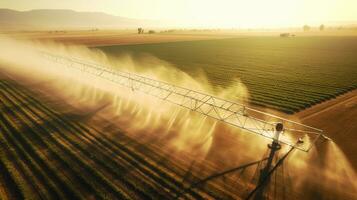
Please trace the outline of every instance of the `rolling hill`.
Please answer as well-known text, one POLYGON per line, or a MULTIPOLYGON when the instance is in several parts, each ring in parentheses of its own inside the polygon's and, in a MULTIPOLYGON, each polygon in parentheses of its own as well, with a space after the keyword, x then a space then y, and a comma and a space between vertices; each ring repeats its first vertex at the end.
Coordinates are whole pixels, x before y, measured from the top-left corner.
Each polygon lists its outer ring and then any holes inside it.
POLYGON ((0 28, 134 28, 138 26, 144 26, 142 27, 152 26, 156 26, 160 23, 158 21, 148 20, 134 19, 117 16, 110 15, 105 13, 97 12, 79 12, 71 10, 66 10, 58 9, 53 10, 51 9, 47 9, 24 11, 19 11, 8 9, 0 9, 0 28))

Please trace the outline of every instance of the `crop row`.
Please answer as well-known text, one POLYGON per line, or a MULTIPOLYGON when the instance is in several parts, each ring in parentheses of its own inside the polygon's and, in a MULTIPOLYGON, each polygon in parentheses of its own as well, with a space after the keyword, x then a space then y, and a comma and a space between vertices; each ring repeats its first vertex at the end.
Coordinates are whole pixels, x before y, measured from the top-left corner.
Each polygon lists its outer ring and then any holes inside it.
MULTIPOLYGON (((2 130, 0 135, 2 144, 0 158, 0 167, 4 169, 3 179, 7 187, 7 194, 14 197, 21 196, 33 199, 86 199, 90 198, 103 199, 109 198, 114 199, 163 199, 174 198, 176 194, 183 190, 185 186, 181 181, 181 177, 185 169, 179 165, 171 165, 157 164, 163 158, 154 153, 124 146, 119 142, 111 139, 103 133, 81 123, 69 121, 59 113, 50 109, 25 90, 7 83, 2 82, 0 86, 1 90, 0 97, 1 112, 0 121, 2 130)), ((200 199, 201 195, 219 198, 226 192, 219 186, 209 186, 209 191, 196 190, 189 192, 187 197, 200 199)))
POLYGON ((251 103, 273 108, 291 113, 304 109, 309 106, 335 97, 357 88, 356 51, 354 47, 357 41, 355 38, 333 37, 320 38, 310 37, 291 40, 281 40, 275 37, 253 37, 249 38, 234 38, 218 40, 194 41, 154 44, 130 45, 119 45, 97 47, 112 56, 117 56, 129 51, 134 58, 139 58, 144 54, 151 54, 170 63, 195 78, 198 72, 204 72, 207 76, 209 82, 218 89, 230 86, 238 77, 246 86, 253 97, 249 99, 251 103), (286 101, 286 97, 299 101, 295 106, 290 102, 286 101))

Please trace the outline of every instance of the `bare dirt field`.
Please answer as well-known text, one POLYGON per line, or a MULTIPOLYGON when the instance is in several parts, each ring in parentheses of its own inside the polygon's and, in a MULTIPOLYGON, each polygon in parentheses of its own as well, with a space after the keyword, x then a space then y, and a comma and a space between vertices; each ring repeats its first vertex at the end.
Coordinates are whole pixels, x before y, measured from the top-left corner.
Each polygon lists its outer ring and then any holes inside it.
POLYGON ((12 37, 20 39, 27 39, 43 41, 52 41, 64 43, 69 44, 79 44, 89 46, 123 45, 134 44, 157 43, 166 42, 189 41, 198 40, 217 39, 224 38, 237 37, 237 35, 231 34, 217 34, 197 33, 175 34, 163 34, 159 33, 155 34, 137 34, 135 30, 127 31, 112 31, 109 30, 105 31, 40 31, 18 32, 10 32, 4 33, 12 37))
POLYGON ((285 32, 290 32, 298 37, 311 36, 357 36, 357 31, 353 30, 348 30, 338 31, 334 30, 321 32, 322 31, 316 31, 304 32, 300 29, 284 30, 232 30, 226 29, 228 30, 177 30, 173 32, 168 32, 164 30, 157 30, 155 34, 137 34, 136 30, 44 30, 20 31, 0 30, 0 34, 7 35, 19 39, 27 39, 45 41, 53 41, 71 44, 79 44, 89 46, 125 45, 134 44, 160 43, 165 42, 190 41, 201 40, 218 39, 242 37, 255 36, 279 36, 280 33, 285 32))
POLYGON ((354 90, 336 98, 312 107, 306 110, 303 110, 295 115, 304 123, 324 130, 325 134, 334 140, 334 142, 338 144, 350 160, 355 169, 357 169, 357 156, 356 152, 357 130, 357 90, 354 90))

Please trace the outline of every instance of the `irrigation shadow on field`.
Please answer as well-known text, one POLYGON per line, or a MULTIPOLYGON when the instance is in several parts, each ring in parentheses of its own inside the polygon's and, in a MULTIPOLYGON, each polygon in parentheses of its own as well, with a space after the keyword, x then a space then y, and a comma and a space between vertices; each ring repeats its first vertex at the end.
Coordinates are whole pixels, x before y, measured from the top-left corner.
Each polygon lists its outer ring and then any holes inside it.
MULTIPOLYGON (((72 144, 74 148, 80 148, 83 150, 78 149, 83 153, 87 154, 87 152, 98 152, 98 148, 99 148, 98 144, 90 142, 85 142, 81 143, 80 147, 75 144, 80 141, 81 134, 82 136, 84 130, 73 131, 69 130, 67 126, 71 126, 76 124, 79 122, 68 121, 63 117, 67 117, 67 113, 54 116, 49 116, 45 119, 43 119, 40 123, 31 125, 23 124, 20 127, 20 133, 25 134, 31 135, 35 130, 35 132, 39 131, 40 127, 46 134, 41 135, 42 140, 46 140, 54 135, 64 135, 62 134, 77 135, 75 140, 74 138, 65 140, 72 144), (61 119, 66 121, 60 122, 61 119), (59 123, 62 125, 58 126, 58 124, 59 123)), ((113 158, 116 156, 116 152, 102 151, 97 155, 91 154, 87 155, 89 159, 99 160, 104 162, 102 157, 104 154, 107 158, 109 157, 113 158)), ((118 165, 117 168, 121 173, 117 172, 116 178, 121 178, 130 173, 132 171, 137 169, 133 166, 124 168, 118 165)), ((36 145, 40 148, 46 148, 42 144, 42 142, 36 141, 36 145)), ((120 142, 115 144, 120 145, 120 142)), ((103 134, 101 131, 99 134, 103 134)))
MULTIPOLYGON (((61 120, 61 126, 66 126, 67 123, 72 123, 85 122, 89 120, 93 117, 99 112, 107 107, 110 104, 102 104, 96 108, 86 112, 78 114, 78 111, 74 112, 61 113, 57 113, 52 116, 46 115, 46 117, 42 117, 40 122, 35 123, 31 126, 23 124, 22 123, 19 130, 23 133, 27 133, 37 129, 40 127, 46 130, 53 130, 53 126, 54 127, 59 131, 51 131, 47 132, 50 134, 59 133, 64 128, 57 125, 61 120)), ((35 101, 31 101, 27 102, 24 102, 16 106, 9 107, 5 107, 4 110, 9 110, 10 112, 19 111, 23 109, 23 105, 29 106, 35 108, 36 110, 37 102, 35 101)))
POLYGON ((61 118, 62 117, 68 120, 72 121, 76 121, 85 122, 89 120, 95 116, 98 113, 103 110, 108 106, 111 104, 107 102, 107 103, 102 104, 95 108, 88 111, 83 112, 81 113, 77 111, 73 112, 69 112, 62 114, 61 118))
POLYGON ((29 106, 34 105, 37 103, 31 100, 26 100, 28 101, 23 101, 18 103, 15 105, 10 106, 2 104, 1 106, 0 104, 0 109, 2 112, 6 112, 11 111, 16 112, 23 109, 21 108, 24 106, 29 106))

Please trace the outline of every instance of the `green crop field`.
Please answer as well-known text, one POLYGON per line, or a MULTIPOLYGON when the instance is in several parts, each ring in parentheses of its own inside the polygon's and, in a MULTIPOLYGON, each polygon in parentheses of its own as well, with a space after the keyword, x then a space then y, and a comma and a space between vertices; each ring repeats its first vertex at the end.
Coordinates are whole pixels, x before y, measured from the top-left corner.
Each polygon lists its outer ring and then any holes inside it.
POLYGON ((215 86, 229 86, 238 76, 250 91, 249 103, 282 111, 286 113, 293 113, 357 88, 357 37, 337 37, 317 36, 312 37, 281 38, 277 37, 253 37, 213 40, 180 42, 152 44, 128 45, 97 47, 112 56, 129 53, 135 58, 145 54, 151 54, 161 59, 171 63, 178 68, 194 76, 198 69, 203 70, 206 74, 210 83, 215 86))

